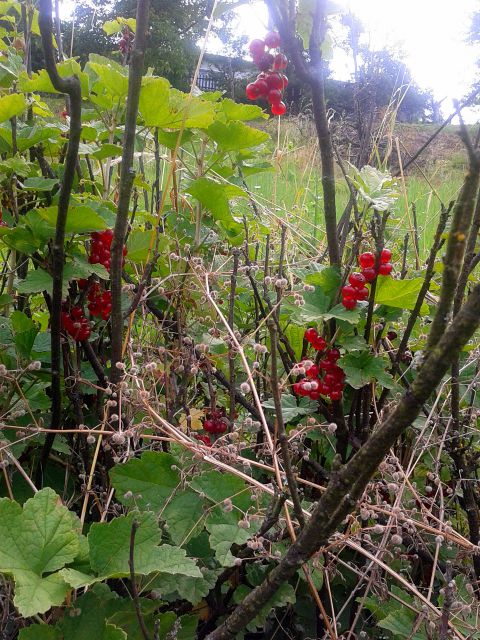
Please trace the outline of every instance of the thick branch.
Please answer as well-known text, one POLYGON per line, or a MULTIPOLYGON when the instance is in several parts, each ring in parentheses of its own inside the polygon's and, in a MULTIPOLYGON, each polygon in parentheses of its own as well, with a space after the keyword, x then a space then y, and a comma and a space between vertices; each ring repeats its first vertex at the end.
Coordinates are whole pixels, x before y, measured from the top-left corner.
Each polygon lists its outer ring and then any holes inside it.
POLYGON ((133 165, 137 117, 144 64, 146 44, 147 40, 150 0, 138 0, 137 8, 135 45, 131 55, 129 74, 129 79, 123 147, 117 214, 111 250, 111 282, 112 302, 111 323, 112 327, 111 350, 111 372, 110 377, 113 383, 119 382, 120 370, 114 365, 122 360, 123 316, 121 306, 123 249, 127 230, 130 199, 135 173, 133 165))
MULTIPOLYGON (((81 131, 81 87, 78 77, 72 76, 61 78, 56 67, 52 38, 52 0, 40 0, 39 7, 39 23, 44 53, 46 70, 53 85, 56 90, 69 96, 70 102, 70 131, 63 178, 60 189, 56 227, 51 259, 51 268, 53 279, 53 285, 50 326, 51 330, 51 366, 52 370, 51 391, 52 396, 51 417, 51 427, 57 429, 62 425, 61 416, 61 406, 62 402, 61 393, 61 312, 63 273, 65 254, 64 250, 65 232, 69 203, 75 175, 81 131)), ((42 463, 46 462, 55 435, 50 433, 46 440, 44 450, 42 454, 42 463)))

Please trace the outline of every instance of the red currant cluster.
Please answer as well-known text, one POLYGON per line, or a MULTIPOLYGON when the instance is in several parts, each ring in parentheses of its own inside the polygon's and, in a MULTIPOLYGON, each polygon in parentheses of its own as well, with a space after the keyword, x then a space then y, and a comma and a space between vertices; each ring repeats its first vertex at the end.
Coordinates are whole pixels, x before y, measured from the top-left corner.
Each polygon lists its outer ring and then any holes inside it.
POLYGON ((64 308, 61 315, 62 323, 62 327, 71 337, 80 342, 88 339, 91 332, 89 323, 81 307, 76 306, 71 308, 70 312, 64 308))
POLYGON ((380 255, 380 264, 378 270, 375 267, 376 262, 375 255, 370 252, 365 252, 359 255, 358 260, 362 272, 354 272, 349 277, 349 285, 342 287, 342 304, 346 309, 351 310, 355 308, 357 301, 368 300, 369 292, 365 285, 374 281, 378 275, 388 276, 392 270, 392 265, 390 261, 392 254, 389 249, 384 248, 380 255))
POLYGON ((286 111, 286 106, 283 100, 283 92, 288 85, 288 79, 282 72, 287 68, 288 60, 284 54, 277 51, 274 55, 269 49, 277 49, 280 45, 280 37, 277 32, 273 31, 267 34, 264 40, 256 39, 250 42, 249 49, 254 62, 260 71, 255 82, 248 84, 246 88, 246 95, 249 100, 266 99, 271 106, 271 111, 273 115, 283 116, 286 111))
POLYGON ((206 415, 206 418, 203 423, 203 427, 206 432, 213 434, 221 434, 225 432, 227 428, 226 416, 224 408, 210 410, 206 415))
POLYGON ((212 442, 210 438, 210 436, 206 435, 199 434, 195 434, 195 439, 196 439, 204 444, 209 447, 213 446, 212 445, 212 442))
POLYGON ((304 335, 304 339, 311 344, 316 351, 323 351, 326 349, 327 343, 323 337, 319 335, 316 329, 311 327, 306 330, 304 335))
POLYGON ((121 40, 119 42, 119 48, 121 52, 124 56, 130 53, 133 45, 134 35, 132 31, 126 26, 123 31, 121 40))
POLYGON ((108 320, 110 316, 112 307, 111 298, 111 291, 104 291, 103 292, 98 282, 93 282, 89 290, 87 296, 89 302, 88 309, 92 316, 101 316, 103 320, 108 320))
POLYGON ((326 349, 318 366, 309 362, 305 369, 306 378, 294 383, 293 388, 295 394, 317 400, 322 396, 328 397, 333 401, 341 400, 343 392, 345 379, 344 371, 336 364, 341 355, 337 348, 326 349))
MULTIPOLYGON (((91 244, 89 260, 89 264, 102 264, 108 271, 110 270, 111 248, 113 237, 113 232, 110 228, 101 232, 95 232, 91 233, 91 244)), ((125 257, 127 253, 127 249, 125 245, 123 248, 123 256, 125 257)))

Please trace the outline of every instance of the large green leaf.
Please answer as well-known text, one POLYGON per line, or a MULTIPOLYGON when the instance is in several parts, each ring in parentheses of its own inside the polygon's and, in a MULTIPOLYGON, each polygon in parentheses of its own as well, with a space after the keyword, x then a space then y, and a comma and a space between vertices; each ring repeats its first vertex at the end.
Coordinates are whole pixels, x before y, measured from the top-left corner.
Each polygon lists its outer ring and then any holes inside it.
POLYGON ((0 97, 0 122, 3 122, 22 113, 27 107, 27 103, 24 94, 13 93, 0 97))
MULTIPOLYGON (((19 79, 19 88, 23 91, 27 92, 58 93, 52 84, 46 69, 41 69, 40 71, 29 76, 25 71, 20 74, 19 79)), ((88 77, 81 69, 80 64, 75 59, 69 59, 62 62, 57 63, 57 69, 60 76, 65 77, 75 75, 80 79, 82 89, 82 93, 85 97, 88 92, 88 77)))
POLYGON ((177 593, 181 599, 185 599, 194 605, 198 604, 201 600, 207 596, 211 589, 215 586, 219 574, 222 570, 211 570, 203 569, 201 578, 186 577, 177 575, 159 574, 149 586, 153 590, 162 597, 170 596, 177 593))
POLYGON ((221 109, 228 120, 241 121, 248 121, 261 118, 268 118, 268 115, 263 111, 261 107, 254 105, 238 103, 230 99, 223 99, 220 104, 221 109))
MULTIPOLYGON (((107 229, 107 224, 103 218, 90 207, 85 205, 73 206, 69 207, 65 229, 66 233, 85 233, 107 229)), ((38 210, 41 217, 51 226, 55 226, 58 214, 58 208, 55 206, 50 207, 38 210)))
POLYGON ((218 562, 223 566, 234 566, 235 559, 230 550, 233 544, 242 545, 246 543, 251 535, 247 530, 240 528, 236 525, 226 524, 214 524, 209 527, 210 534, 209 541, 211 548, 215 550, 215 556, 218 562))
POLYGON ((382 386, 388 388, 393 388, 394 382, 391 376, 386 370, 387 363, 384 359, 378 356, 371 355, 368 351, 361 352, 353 352, 343 356, 337 363, 344 371, 347 377, 347 382, 353 387, 358 389, 376 380, 382 386))
POLYGON ((221 221, 227 221, 231 220, 231 214, 229 200, 236 198, 246 198, 247 194, 239 187, 235 185, 218 182, 210 178, 201 177, 192 182, 186 190, 191 195, 210 211, 215 219, 221 221))
POLYGON ((267 141, 270 137, 268 133, 247 125, 242 122, 233 122, 223 123, 219 121, 215 121, 207 130, 209 137, 217 143, 220 148, 226 151, 236 151, 257 146, 267 141))
MULTIPOLYGON (((260 610, 252 621, 247 625, 247 629, 254 631, 258 627, 263 627, 267 620, 268 616, 272 614, 273 610, 278 607, 282 607, 288 604, 294 604, 296 601, 295 591, 291 585, 287 583, 283 583, 280 587, 264 606, 260 610)), ((234 599, 236 603, 241 603, 252 590, 246 585, 241 585, 235 590, 234 599)))
POLYGON ((141 457, 129 460, 126 464, 115 466, 110 472, 111 481, 116 490, 118 499, 125 504, 135 506, 140 509, 147 509, 160 512, 168 499, 180 483, 180 474, 178 470, 178 462, 172 455, 162 452, 147 451, 143 453, 141 457))
MULTIPOLYGON (((396 280, 388 276, 378 276, 377 281, 375 295, 375 302, 382 305, 404 309, 412 310, 416 303, 419 292, 424 282, 423 278, 396 280)), ((421 314, 428 313, 428 305, 422 303, 421 314)))
POLYGON ((65 507, 61 505, 58 497, 52 489, 46 488, 37 493, 34 497, 26 501, 23 508, 17 503, 5 498, 0 500, 0 535, 2 542, 0 546, 0 572, 13 576, 15 583, 15 593, 14 602, 20 613, 26 617, 45 612, 53 606, 62 604, 69 587, 56 572, 74 559, 80 550, 78 522, 75 516, 65 507))
POLYGON ((194 96, 188 95, 171 88, 169 83, 165 78, 145 78, 141 89, 139 105, 139 111, 147 126, 172 129, 201 127, 206 128, 212 123, 215 116, 215 105, 210 102, 194 96))
POLYGON ((18 640, 62 640, 62 635, 60 631, 54 627, 44 624, 35 624, 20 630, 18 640))
POLYGON ((29 294, 46 291, 51 294, 53 283, 52 277, 45 271, 39 268, 39 269, 29 272, 26 278, 17 284, 17 292, 25 294, 29 294))
POLYGON ((201 577, 201 573, 193 559, 187 557, 184 549, 164 544, 160 546, 161 534, 154 512, 132 512, 125 516, 118 517, 107 523, 94 523, 91 527, 88 535, 91 568, 100 576, 109 577, 117 577, 128 576, 130 572, 129 564, 130 541, 133 521, 137 521, 139 526, 135 538, 135 552, 134 556, 135 572, 140 575, 144 575, 157 571, 195 577, 201 577))
POLYGON ((173 542, 178 545, 182 545, 191 538, 198 534, 201 528, 204 517, 203 501, 199 499, 199 495, 191 491, 182 491, 168 502, 162 513, 162 519, 165 520, 168 526, 168 532, 173 542))
MULTIPOLYGON (((315 413, 318 409, 318 405, 306 398, 302 398, 299 402, 295 396, 288 394, 282 394, 281 398, 282 414, 285 423, 291 422, 293 420, 298 417, 315 413)), ((275 411, 275 407, 273 398, 262 403, 262 406, 270 410, 275 411)))
POLYGON ((200 493, 216 504, 220 504, 227 499, 231 499, 233 505, 237 507, 243 512, 247 511, 251 503, 250 499, 251 491, 244 481, 233 474, 229 473, 220 473, 217 471, 208 471, 199 476, 194 477, 190 484, 191 488, 200 493))

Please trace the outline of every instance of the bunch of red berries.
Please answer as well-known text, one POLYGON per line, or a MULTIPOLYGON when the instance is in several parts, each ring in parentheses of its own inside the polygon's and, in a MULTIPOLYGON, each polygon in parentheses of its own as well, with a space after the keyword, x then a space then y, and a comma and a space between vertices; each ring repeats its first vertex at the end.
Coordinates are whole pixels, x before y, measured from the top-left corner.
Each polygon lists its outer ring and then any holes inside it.
POLYGON ((122 54, 125 56, 130 53, 133 45, 134 35, 132 31, 126 26, 123 31, 121 40, 119 42, 119 48, 122 54))
POLYGON ((91 332, 89 323, 81 307, 75 306, 69 312, 65 309, 61 312, 62 327, 71 337, 80 342, 88 339, 91 332))
POLYGON ((265 99, 270 103, 272 115, 284 116, 287 107, 283 101, 283 92, 288 85, 288 79, 282 72, 287 68, 288 60, 282 52, 270 53, 271 49, 277 49, 280 45, 280 37, 277 32, 273 31, 267 34, 264 40, 256 39, 250 42, 249 49, 254 62, 260 71, 255 82, 248 84, 246 88, 246 95, 249 100, 265 99))
POLYGON ((323 351, 326 349, 327 343, 323 337, 319 335, 317 330, 311 326, 305 331, 304 335, 304 339, 311 344, 316 351, 323 351))
POLYGON ((209 447, 211 447, 212 446, 212 442, 210 438, 210 436, 206 435, 198 434, 196 434, 194 435, 195 439, 196 439, 204 444, 209 447))
POLYGON ((365 252, 359 255, 358 260, 362 272, 354 272, 349 277, 349 285, 342 287, 342 304, 346 309, 351 310, 355 308, 357 301, 368 300, 369 292, 365 285, 374 281, 378 275, 388 276, 392 270, 392 265, 390 261, 392 254, 389 249, 384 248, 380 255, 380 264, 378 270, 375 267, 376 262, 375 255, 370 252, 365 252))
MULTIPOLYGON (((101 232, 95 232, 91 233, 91 244, 89 260, 89 264, 102 264, 108 270, 110 270, 111 248, 113 237, 113 232, 110 228, 101 232)), ((127 249, 125 245, 123 248, 123 256, 125 257, 127 253, 127 249)))
POLYGON ((103 320, 107 320, 110 316, 112 307, 111 298, 111 291, 102 291, 99 283, 95 282, 91 286, 88 292, 87 297, 89 302, 88 309, 92 316, 101 316, 103 320))
POLYGON ((224 408, 210 410, 206 415, 206 418, 203 423, 203 427, 206 432, 213 434, 221 434, 225 432, 227 428, 227 424, 225 410, 224 408))
POLYGON ((349 277, 349 285, 344 286, 342 289, 342 304, 346 309, 351 310, 355 308, 357 301, 363 300, 367 300, 369 295, 369 290, 365 287, 366 279, 362 273, 354 272, 349 277))
POLYGON ((343 370, 336 364, 341 355, 337 348, 326 349, 318 366, 310 362, 301 364, 306 365, 305 370, 306 378, 294 383, 293 388, 295 394, 317 400, 322 396, 328 397, 333 401, 339 401, 342 397, 345 380, 345 375, 343 370))

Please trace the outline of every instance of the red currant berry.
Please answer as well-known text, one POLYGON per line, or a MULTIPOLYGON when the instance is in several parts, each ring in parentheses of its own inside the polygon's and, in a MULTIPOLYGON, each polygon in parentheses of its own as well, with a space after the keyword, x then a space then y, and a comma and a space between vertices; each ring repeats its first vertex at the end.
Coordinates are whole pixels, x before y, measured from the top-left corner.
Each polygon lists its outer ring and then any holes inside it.
POLYGON ((279 90, 283 90, 284 86, 285 86, 283 78, 284 77, 277 73, 271 73, 266 76, 265 80, 268 86, 269 90, 275 89, 279 90))
POLYGON ((384 263, 379 266, 379 274, 385 276, 389 276, 393 268, 391 263, 387 262, 388 263, 384 263))
POLYGON ((387 263, 389 262, 392 256, 392 253, 389 249, 385 248, 381 251, 381 255, 380 260, 382 264, 387 263))
POLYGON ((251 41, 249 45, 249 49, 250 53, 253 58, 259 58, 265 51, 265 42, 259 39, 255 39, 251 41))
POLYGON ((260 98, 265 98, 268 94, 268 90, 269 92, 268 86, 265 80, 256 80, 254 84, 255 84, 258 93, 257 97, 260 98))
POLYGON ((329 350, 329 351, 326 355, 327 359, 331 361, 332 362, 337 362, 340 357, 340 352, 337 348, 333 348, 329 350))
POLYGON ((281 101, 277 103, 271 105, 271 111, 274 116, 281 116, 285 114, 286 112, 286 106, 284 102, 281 101))
POLYGON ((342 288, 342 297, 345 298, 349 298, 356 299, 357 297, 358 291, 355 287, 351 285, 347 285, 342 288))
POLYGON ((246 90, 246 97, 250 100, 255 100, 259 97, 259 93, 257 84, 255 83, 251 83, 247 85, 246 90))
POLYGON ((276 48, 280 46, 280 37, 278 33, 279 32, 271 31, 265 37, 265 45, 269 48, 276 48))
POLYGON ((372 267, 368 267, 370 268, 364 268, 362 271, 362 275, 363 275, 366 282, 371 282, 376 279, 377 274, 374 268, 372 267))
POLYGON ((211 433, 215 433, 216 425, 215 426, 215 421, 211 419, 208 419, 204 421, 203 427, 207 432, 211 433))
POLYGON ((323 351, 325 348, 327 344, 324 338, 320 336, 318 336, 312 343, 312 345, 316 351, 323 351))
POLYGON ((368 299, 369 295, 369 291, 366 287, 362 287, 362 288, 357 290, 356 300, 363 301, 368 299))
POLYGON ((373 253, 369 252, 365 252, 361 254, 360 253, 359 260, 358 258, 359 263, 362 268, 363 269, 376 266, 375 265, 375 257, 373 253))
POLYGON ((311 327, 305 331, 304 335, 304 339, 308 342, 310 343, 318 337, 318 332, 315 328, 311 327))
POLYGON ((391 341, 395 340, 398 336, 397 332, 396 332, 392 330, 387 333, 387 338, 391 341))
POLYGON ((306 375, 310 378, 317 378, 319 374, 319 367, 316 365, 312 365, 311 367, 306 370, 306 375))
POLYGON ((326 359, 322 359, 319 364, 320 368, 325 371, 329 371, 332 369, 333 365, 333 363, 329 360, 325 358, 326 359))
POLYGON ((213 446, 210 438, 208 435, 195 434, 195 439, 196 439, 204 444, 209 447, 213 446))
POLYGON ((315 401, 319 400, 321 395, 320 391, 311 391, 309 396, 311 400, 315 401))
POLYGON ((293 392, 297 395, 302 395, 301 392, 302 385, 301 382, 297 382, 293 384, 293 392))
POLYGON ((280 90, 276 89, 271 89, 268 94, 267 98, 269 103, 272 105, 277 105, 281 102, 282 98, 282 94, 280 90))
POLYGON ((342 391, 332 390, 329 395, 330 399, 333 401, 339 401, 342 397, 342 391))
POLYGON ((357 289, 363 287, 365 283, 366 279, 362 273, 355 272, 351 274, 350 275, 348 279, 351 286, 357 289))
POLYGON ((342 300, 342 305, 348 310, 353 310, 356 306, 356 300, 350 298, 346 298, 342 300))
POLYGON ((288 64, 288 60, 286 56, 282 53, 278 53, 275 57, 273 61, 273 66, 275 71, 282 71, 286 68, 288 64))

